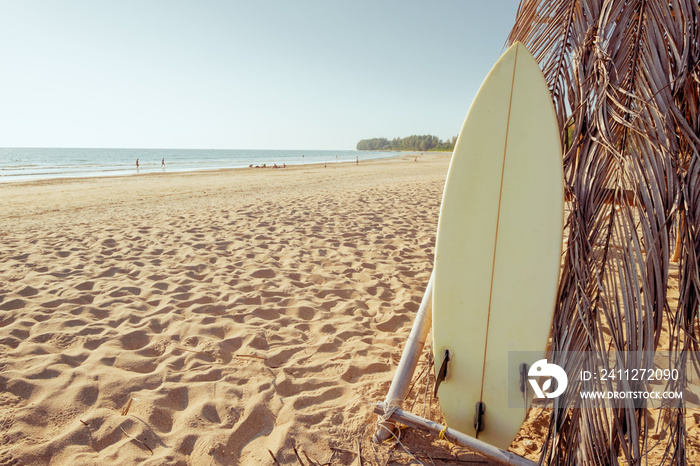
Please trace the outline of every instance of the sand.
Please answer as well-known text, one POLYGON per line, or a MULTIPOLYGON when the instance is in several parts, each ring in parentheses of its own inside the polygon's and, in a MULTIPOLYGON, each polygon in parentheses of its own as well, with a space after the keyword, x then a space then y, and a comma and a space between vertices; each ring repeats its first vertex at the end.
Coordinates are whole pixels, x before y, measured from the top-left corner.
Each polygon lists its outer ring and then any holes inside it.
MULTIPOLYGON (((411 429, 404 434, 401 445, 372 445, 375 417, 371 403, 384 399, 432 269, 438 211, 450 154, 425 154, 414 164, 412 156, 372 162, 295 167, 51 181, 0 185, 0 466, 27 464, 133 464, 162 465, 274 464, 273 456, 281 464, 322 464, 418 464, 411 455, 428 464, 446 464, 439 457, 490 464, 478 455, 411 429)), ((425 377, 431 377, 429 351, 424 352, 409 399, 413 411, 440 422, 438 403, 423 391, 425 377)), ((511 448, 534 459, 548 423, 531 417, 511 448)))
POLYGON ((367 443, 375 420, 370 403, 384 398, 432 268, 436 224, 449 154, 430 154, 413 163, 413 157, 361 163, 227 171, 48 181, 0 186, 0 464, 272 464, 271 451, 280 463, 296 462, 294 447, 314 461, 352 464, 359 439, 367 461, 390 459, 393 453, 367 443))

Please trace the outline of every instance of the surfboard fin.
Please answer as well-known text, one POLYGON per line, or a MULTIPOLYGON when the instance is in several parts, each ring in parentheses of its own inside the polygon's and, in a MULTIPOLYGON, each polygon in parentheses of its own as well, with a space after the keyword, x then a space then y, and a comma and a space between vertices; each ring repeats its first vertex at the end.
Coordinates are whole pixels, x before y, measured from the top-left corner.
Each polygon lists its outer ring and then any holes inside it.
POLYGON ((440 385, 445 379, 447 375, 447 366, 450 359, 449 354, 449 350, 445 350, 444 354, 444 358, 440 368, 436 377, 436 381, 434 393, 434 397, 438 397, 438 389, 440 385))
POLYGON ((520 390, 523 395, 525 414, 527 417, 528 401, 528 382, 527 384, 528 376, 528 372, 529 366, 525 363, 521 363, 519 367, 520 379, 520 390))
POLYGON ((476 403, 475 409, 474 422, 474 427, 477 433, 484 430, 484 424, 485 404, 481 401, 476 403))
POLYGON ((526 395, 527 385, 528 369, 528 365, 525 363, 521 363, 519 367, 520 379, 520 391, 526 395))

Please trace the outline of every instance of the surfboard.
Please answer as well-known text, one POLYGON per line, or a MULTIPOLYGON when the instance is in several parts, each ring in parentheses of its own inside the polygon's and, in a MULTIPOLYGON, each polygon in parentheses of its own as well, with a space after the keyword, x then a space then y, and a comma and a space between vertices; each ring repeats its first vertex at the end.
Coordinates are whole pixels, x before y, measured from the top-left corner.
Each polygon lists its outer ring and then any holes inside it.
POLYGON ((447 425, 505 450, 510 445, 522 423, 533 395, 532 390, 519 391, 525 376, 521 363, 531 363, 543 357, 551 325, 559 276, 563 229, 563 178, 562 155, 555 113, 546 82, 536 62, 523 44, 516 43, 505 52, 487 76, 469 109, 452 156, 443 195, 437 231, 433 299, 433 346, 436 374, 445 376, 438 389, 439 402, 447 425), (529 361, 521 361, 511 355, 528 351, 529 361))

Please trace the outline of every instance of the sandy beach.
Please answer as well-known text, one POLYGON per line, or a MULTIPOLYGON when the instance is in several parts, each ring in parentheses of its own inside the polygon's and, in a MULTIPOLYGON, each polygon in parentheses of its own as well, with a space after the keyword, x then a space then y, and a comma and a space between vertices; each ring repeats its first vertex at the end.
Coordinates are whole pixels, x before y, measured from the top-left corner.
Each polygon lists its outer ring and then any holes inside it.
MULTIPOLYGON (((410 429, 397 446, 371 444, 376 419, 371 404, 384 398, 430 275, 440 202, 450 154, 425 154, 415 164, 412 157, 359 163, 177 174, 159 174, 0 185, 0 395, 0 465, 129 464, 167 465, 300 464, 339 464, 448 464, 439 458, 490 464, 478 455, 410 429)), ((408 403, 415 413, 440 421, 439 405, 424 392, 424 379, 433 375, 426 350, 408 403)), ((535 460, 548 422, 533 412, 510 448, 535 460)), ((699 414, 689 412, 688 428, 697 433, 699 414)), ((696 437, 689 436, 689 457, 697 459, 696 437)))
MULTIPOLYGON (((418 163, 407 157, 362 163, 192 173, 49 181, 0 185, 0 416, 0 464, 273 464, 271 452, 280 463, 296 463, 295 449, 315 462, 354 463, 359 441, 365 461, 380 463, 410 459, 408 455, 369 443, 375 420, 370 403, 384 398, 431 271, 439 205, 450 154, 421 155, 418 163)), ((414 442, 431 442, 414 433, 414 442)))

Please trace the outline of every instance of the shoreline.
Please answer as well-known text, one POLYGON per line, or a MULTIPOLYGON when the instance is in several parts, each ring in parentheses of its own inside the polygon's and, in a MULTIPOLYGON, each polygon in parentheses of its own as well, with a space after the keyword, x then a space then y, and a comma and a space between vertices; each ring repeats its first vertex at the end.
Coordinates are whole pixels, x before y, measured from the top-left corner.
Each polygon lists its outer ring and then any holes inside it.
MULTIPOLYGON (((10 175, 0 176, 0 186, 7 184, 39 182, 43 181, 102 178, 121 178, 134 176, 151 175, 169 173, 173 174, 180 173, 188 173, 207 172, 223 170, 240 170, 257 167, 250 167, 250 163, 234 166, 219 166, 199 168, 177 168, 183 161, 169 161, 163 170, 158 162, 142 162, 140 174, 134 167, 114 168, 91 172, 84 172, 76 174, 70 172, 33 175, 10 175), (170 168, 174 164, 176 168, 170 168)), ((297 160, 287 164, 287 167, 330 164, 355 163, 355 159, 349 160, 330 161, 316 160, 308 162, 297 160)), ((393 151, 396 155, 366 158, 359 161, 366 163, 376 160, 387 160, 408 155, 419 156, 417 151, 393 151)), ((367 151, 357 151, 358 156, 367 155, 367 151)), ((252 162, 259 167, 269 162, 252 162)), ((347 158, 349 151, 337 151, 347 158)), ((271 168, 276 163, 273 159, 267 168, 271 168)), ((305 152, 303 151, 279 151, 284 153, 295 152, 305 152)), ((285 160, 281 160, 277 165, 282 165, 285 160)), ((370 151, 374 153, 381 153, 378 151, 370 151)), ((335 151, 321 151, 331 153, 335 151)), ((273 151, 259 151, 263 152, 275 152, 273 151)), ((311 153, 320 151, 307 151, 311 153)), ((207 161, 201 161, 204 165, 207 161)))
MULTIPOLYGON (((284 189, 292 189, 296 192, 308 184, 318 184, 328 189, 334 188, 326 182, 338 176, 355 180, 361 183, 373 182, 382 183, 386 180, 375 172, 413 162, 413 156, 404 154, 398 157, 360 161, 359 166, 354 162, 341 162, 330 164, 325 169, 322 163, 295 165, 282 169, 266 168, 231 168, 197 171, 136 174, 129 176, 63 178, 9 183, 0 183, 0 196, 6 201, 0 208, 0 220, 11 220, 21 223, 31 222, 43 215, 64 216, 55 220, 60 223, 69 221, 71 213, 81 209, 90 209, 97 218, 107 216, 112 208, 127 212, 140 205, 155 211, 168 210, 179 210, 176 200, 185 205, 190 202, 192 197, 202 200, 209 196, 216 199, 226 194, 237 202, 249 202, 261 197, 260 189, 268 186, 275 191, 267 194, 284 203, 284 189), (60 195, 51 194, 60 189, 60 195)), ((415 165, 440 163, 451 157, 451 153, 434 153, 430 155, 418 156, 421 161, 415 165)), ((0 225, 0 233, 11 229, 10 225, 0 225)))

